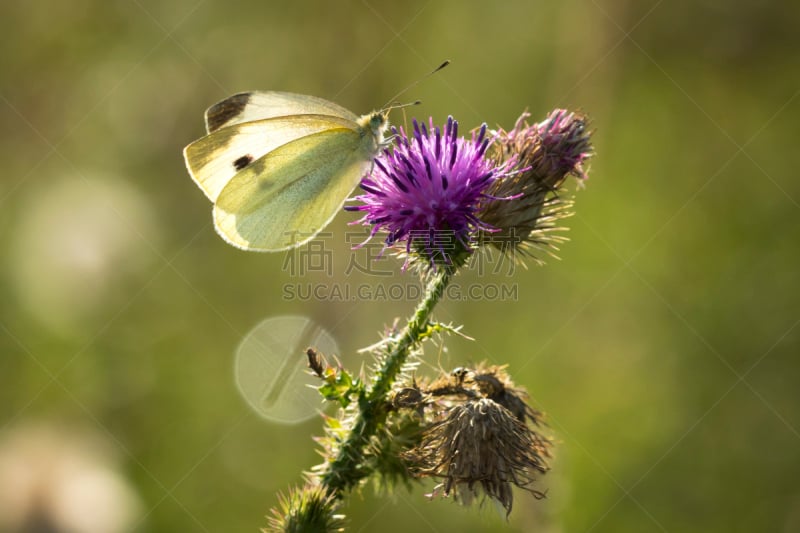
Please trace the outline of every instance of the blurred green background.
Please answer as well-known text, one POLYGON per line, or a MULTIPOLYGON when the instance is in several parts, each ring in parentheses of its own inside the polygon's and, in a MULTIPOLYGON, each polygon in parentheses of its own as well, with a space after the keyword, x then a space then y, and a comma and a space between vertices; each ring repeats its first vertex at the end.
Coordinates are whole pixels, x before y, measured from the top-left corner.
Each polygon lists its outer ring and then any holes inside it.
MULTIPOLYGON (((136 531, 256 531, 279 491, 301 482, 300 472, 319 461, 310 436, 320 434, 320 419, 288 426, 269 423, 250 410, 233 383, 233 358, 238 341, 265 317, 289 314, 310 316, 334 335, 344 354, 375 342, 385 324, 410 313, 413 301, 287 301, 281 296, 284 283, 332 281, 318 272, 299 278, 283 268, 285 255, 245 253, 226 245, 212 230, 210 204, 185 171, 181 149, 203 134, 202 112, 212 103, 242 89, 275 89, 319 95, 363 114, 447 58, 454 64, 400 98, 424 102, 411 113, 441 121, 452 113, 466 131, 482 122, 509 127, 526 106, 538 121, 556 106, 582 110, 592 117, 596 153, 560 260, 506 277, 465 273, 463 283, 517 283, 518 301, 447 301, 437 309, 439 319, 463 324, 475 343, 450 338, 441 357, 433 350, 423 372, 482 360, 508 364, 512 377, 531 392, 535 405, 547 412, 557 447, 553 468, 538 487, 549 491, 543 502, 519 492, 508 522, 492 507, 464 509, 448 500, 427 501, 431 483, 386 499, 367 489, 346 507, 354 531, 800 531, 800 327, 800 186, 795 174, 800 108, 800 6, 790 2, 625 2, 291 1, 133 0, 5 1, 0 6, 0 154, 3 164, 0 196, 0 443, 34 425, 53 427, 61 434, 91 434, 102 441, 139 502, 129 527, 136 531)), ((383 284, 388 279, 345 273, 347 245, 334 256, 334 282, 383 284)), ((343 213, 331 230, 342 236, 352 216, 343 213)))

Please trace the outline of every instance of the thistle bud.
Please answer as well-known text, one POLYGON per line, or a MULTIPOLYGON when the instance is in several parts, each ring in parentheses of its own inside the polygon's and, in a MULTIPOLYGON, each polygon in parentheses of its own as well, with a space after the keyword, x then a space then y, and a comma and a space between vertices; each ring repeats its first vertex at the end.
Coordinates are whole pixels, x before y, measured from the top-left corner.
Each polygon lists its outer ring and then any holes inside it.
POLYGON ((262 530, 262 533, 280 532, 289 533, 313 531, 323 533, 344 532, 344 515, 336 513, 338 506, 335 496, 328 494, 321 486, 308 486, 301 489, 291 489, 287 495, 279 495, 279 509, 272 509, 268 527, 262 530))

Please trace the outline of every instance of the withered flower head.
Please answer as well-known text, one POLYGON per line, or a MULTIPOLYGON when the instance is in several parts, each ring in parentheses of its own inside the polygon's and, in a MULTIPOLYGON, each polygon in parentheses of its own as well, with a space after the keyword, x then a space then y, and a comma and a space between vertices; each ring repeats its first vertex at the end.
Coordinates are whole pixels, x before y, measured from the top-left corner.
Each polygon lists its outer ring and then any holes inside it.
POLYGON ((554 111, 541 123, 530 125, 527 120, 531 114, 524 111, 511 131, 498 130, 487 154, 498 164, 516 158, 517 172, 511 172, 493 182, 486 194, 493 198, 485 201, 479 215, 486 224, 495 227, 496 231, 483 233, 483 242, 491 245, 519 260, 518 252, 523 256, 531 256, 534 250, 539 249, 550 252, 549 247, 557 251, 557 244, 567 239, 559 233, 558 221, 571 215, 572 201, 560 198, 559 193, 567 177, 572 175, 584 180, 588 177, 583 163, 594 154, 586 121, 583 116, 560 109, 554 111))
POLYGON ((542 498, 544 493, 530 487, 537 474, 543 474, 549 470, 546 460, 549 455, 549 442, 531 430, 507 409, 495 401, 487 398, 481 398, 456 404, 446 411, 443 419, 428 426, 423 432, 420 444, 405 455, 417 475, 438 477, 444 480, 435 490, 441 489, 446 497, 451 494, 463 503, 468 504, 477 496, 484 495, 496 500, 510 513, 513 503, 512 484, 525 489, 542 498))

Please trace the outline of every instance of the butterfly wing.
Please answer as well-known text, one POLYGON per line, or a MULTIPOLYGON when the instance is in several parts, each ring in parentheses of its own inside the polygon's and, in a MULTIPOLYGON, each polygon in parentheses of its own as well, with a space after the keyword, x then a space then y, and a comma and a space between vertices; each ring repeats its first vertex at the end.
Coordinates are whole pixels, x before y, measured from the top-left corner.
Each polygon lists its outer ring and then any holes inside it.
POLYGON ((309 115, 287 116, 234 124, 215 131, 187 146, 183 151, 187 167, 192 178, 212 202, 216 200, 223 188, 236 174, 274 149, 293 140, 335 127, 356 128, 356 124, 349 120, 333 116, 309 115))
POLYGON ((236 94, 221 101, 210 107, 205 113, 206 128, 209 133, 237 124, 276 117, 304 114, 329 115, 346 119, 352 122, 356 122, 357 116, 348 110, 334 103, 318 97, 285 92, 271 91, 250 91, 236 94))
POLYGON ((336 127, 300 138, 277 148, 235 175, 219 194, 214 209, 214 220, 217 231, 227 242, 242 249, 260 251, 278 251, 293 248, 311 239, 333 219, 361 178, 369 170, 371 162, 365 153, 365 142, 361 130, 344 127, 336 127))

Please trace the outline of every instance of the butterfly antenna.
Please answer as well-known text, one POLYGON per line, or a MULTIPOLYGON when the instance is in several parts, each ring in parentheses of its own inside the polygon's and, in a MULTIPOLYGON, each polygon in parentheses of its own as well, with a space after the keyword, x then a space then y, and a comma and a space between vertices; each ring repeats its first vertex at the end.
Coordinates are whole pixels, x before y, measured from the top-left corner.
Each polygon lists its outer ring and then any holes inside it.
MULTIPOLYGON (((410 89, 414 87, 422 81, 433 75, 446 67, 450 64, 450 60, 446 60, 435 69, 415 81, 403 89, 394 96, 388 100, 386 104, 380 109, 387 111, 397 108, 402 107, 394 105, 390 106, 389 107, 389 103, 393 101, 410 89)), ((416 105, 421 102, 417 101, 412 104, 404 104, 407 105, 416 105)))
POLYGON ((387 105, 382 108, 382 112, 388 112, 395 109, 402 109, 413 106, 419 105, 423 102, 421 100, 417 100, 413 102, 405 103, 396 102, 390 105, 387 105))

